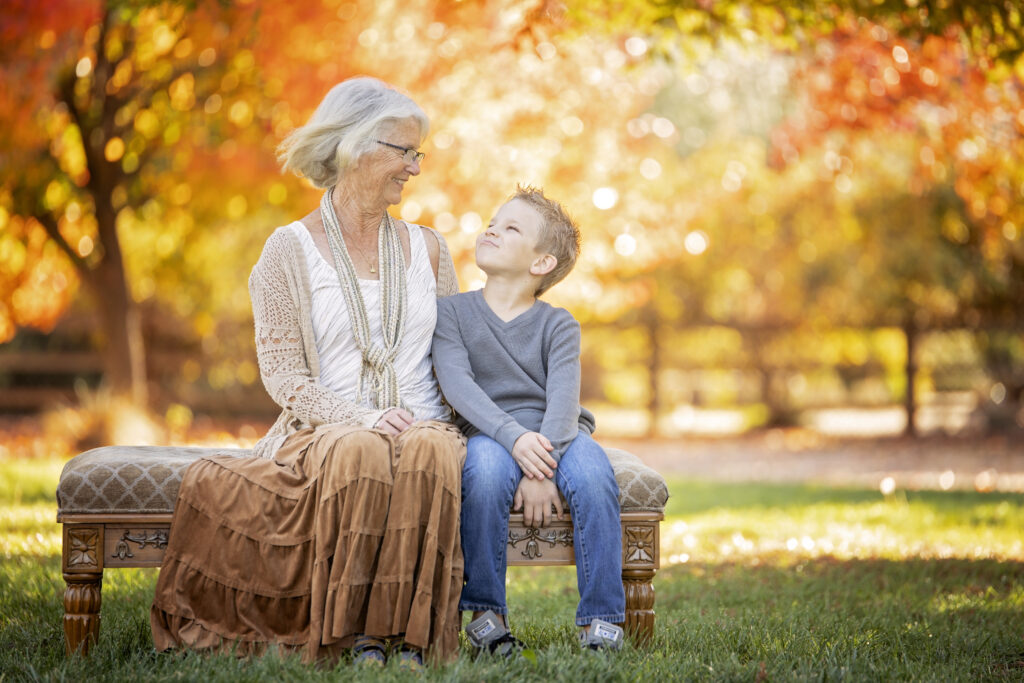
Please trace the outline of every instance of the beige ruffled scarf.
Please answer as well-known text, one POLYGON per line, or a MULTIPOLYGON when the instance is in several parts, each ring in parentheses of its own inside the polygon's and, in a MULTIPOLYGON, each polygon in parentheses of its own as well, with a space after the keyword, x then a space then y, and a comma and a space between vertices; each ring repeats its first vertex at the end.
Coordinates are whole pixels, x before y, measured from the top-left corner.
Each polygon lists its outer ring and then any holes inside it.
POLYGON ((404 407, 400 395, 396 371, 393 364, 402 338, 407 302, 405 262, 398 229, 393 220, 386 212, 380 223, 378 234, 378 253, 381 294, 381 317, 384 346, 372 341, 366 308, 353 263, 347 250, 332 200, 334 187, 324 193, 320 205, 321 215, 356 341, 362 355, 362 364, 358 390, 360 399, 369 401, 378 409, 404 407))

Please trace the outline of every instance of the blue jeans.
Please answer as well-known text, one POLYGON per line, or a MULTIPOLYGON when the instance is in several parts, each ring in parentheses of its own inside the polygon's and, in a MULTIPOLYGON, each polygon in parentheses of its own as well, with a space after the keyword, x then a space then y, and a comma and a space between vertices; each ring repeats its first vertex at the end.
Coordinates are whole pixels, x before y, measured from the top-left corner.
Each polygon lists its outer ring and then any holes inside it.
MULTIPOLYGON (((614 623, 625 622, 625 597, 621 577, 621 530, 618 487, 605 451, 588 435, 581 431, 562 456, 555 472, 555 483, 567 502, 573 525, 573 539, 580 600, 576 614, 576 625, 586 626, 595 618, 614 623)), ((462 479, 461 537, 465 561, 465 581, 459 605, 460 610, 485 611, 489 609, 502 616, 508 613, 505 586, 509 516, 514 494, 523 475, 517 463, 499 443, 483 434, 469 439, 462 479)))

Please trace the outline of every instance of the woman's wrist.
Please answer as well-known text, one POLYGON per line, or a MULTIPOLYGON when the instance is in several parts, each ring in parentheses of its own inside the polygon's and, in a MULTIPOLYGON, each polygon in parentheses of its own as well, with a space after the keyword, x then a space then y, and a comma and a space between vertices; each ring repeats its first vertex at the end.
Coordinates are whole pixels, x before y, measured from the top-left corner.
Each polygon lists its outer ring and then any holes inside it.
POLYGON ((363 421, 361 426, 371 429, 376 429, 387 411, 388 410, 379 410, 369 413, 363 421))

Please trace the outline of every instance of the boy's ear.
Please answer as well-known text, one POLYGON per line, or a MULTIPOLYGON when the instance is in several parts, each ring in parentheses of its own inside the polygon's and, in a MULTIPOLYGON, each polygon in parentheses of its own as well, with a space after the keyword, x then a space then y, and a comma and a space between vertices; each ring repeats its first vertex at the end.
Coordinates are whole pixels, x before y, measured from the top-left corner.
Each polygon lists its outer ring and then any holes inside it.
POLYGON ((558 262, 556 257, 551 254, 544 254, 536 259, 531 265, 530 272, 533 275, 542 276, 551 272, 556 266, 558 262))

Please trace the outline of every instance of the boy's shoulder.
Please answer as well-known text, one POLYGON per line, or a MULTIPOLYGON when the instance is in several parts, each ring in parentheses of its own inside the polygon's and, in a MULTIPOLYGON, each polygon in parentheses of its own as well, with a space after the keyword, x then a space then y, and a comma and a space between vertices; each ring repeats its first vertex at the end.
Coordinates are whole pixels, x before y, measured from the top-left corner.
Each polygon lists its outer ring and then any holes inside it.
POLYGON ((572 313, 568 310, 551 304, 538 298, 535 305, 540 306, 542 315, 550 320, 561 323, 566 323, 570 322, 578 324, 572 313))
POLYGON ((479 295, 479 290, 458 293, 443 297, 437 299, 438 322, 440 326, 445 319, 453 323, 457 321, 465 323, 467 319, 476 318, 479 314, 478 306, 474 304, 474 298, 479 295))
POLYGON ((552 343, 567 339, 578 338, 581 333, 581 326, 571 312, 566 309, 548 303, 538 298, 534 306, 537 314, 533 319, 539 325, 538 332, 543 337, 545 344, 552 343))
POLYGON ((456 310, 464 309, 478 293, 478 289, 473 291, 463 292, 441 297, 436 300, 439 307, 444 307, 456 310))

